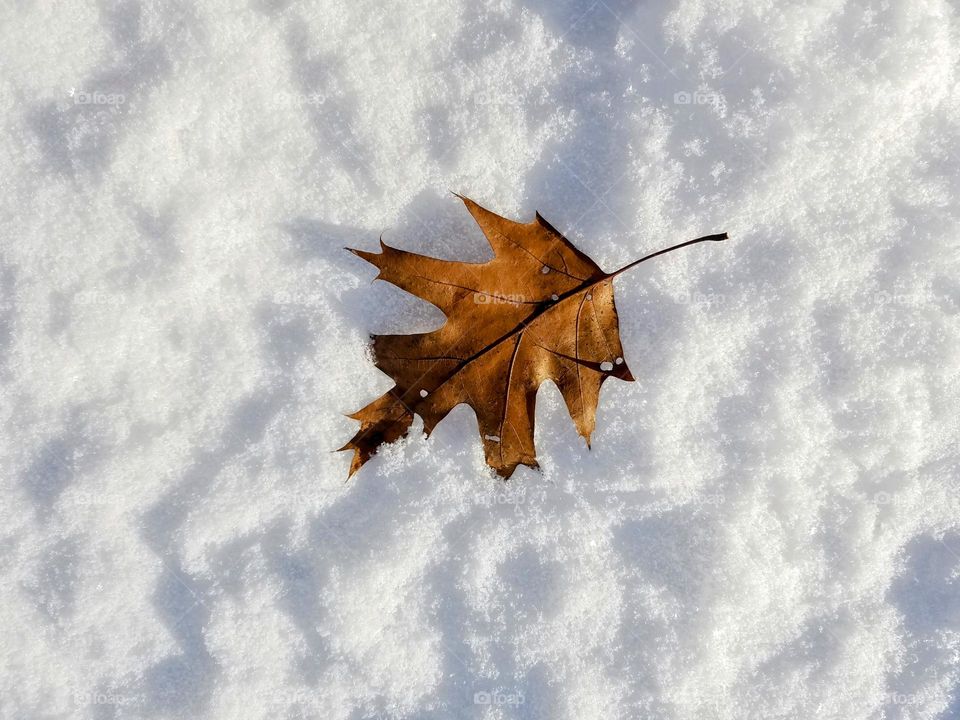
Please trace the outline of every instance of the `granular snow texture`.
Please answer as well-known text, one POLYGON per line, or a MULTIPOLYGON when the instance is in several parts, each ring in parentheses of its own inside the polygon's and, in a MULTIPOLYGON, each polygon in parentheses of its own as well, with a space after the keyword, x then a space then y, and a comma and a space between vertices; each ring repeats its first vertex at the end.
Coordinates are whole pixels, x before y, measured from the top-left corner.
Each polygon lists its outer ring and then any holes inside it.
POLYGON ((960 718, 960 14, 951 0, 441 0, 409 3, 362 0, 8 2, 0 10, 0 622, 0 718, 247 718, 840 719, 960 718), (536 441, 543 472, 522 468, 504 485, 486 468, 472 410, 459 406, 427 440, 418 419, 409 438, 385 449, 347 483, 348 454, 332 452, 356 431, 349 414, 391 386, 370 362, 369 333, 429 331, 443 321, 437 310, 385 283, 344 245, 374 250, 381 231, 392 245, 434 256, 482 262, 491 252, 453 189, 524 222, 537 210, 608 271, 659 248, 707 233, 729 231, 729 242, 698 245, 650 262, 616 280, 622 340, 637 383, 607 382, 589 452, 552 384, 540 389, 536 441))

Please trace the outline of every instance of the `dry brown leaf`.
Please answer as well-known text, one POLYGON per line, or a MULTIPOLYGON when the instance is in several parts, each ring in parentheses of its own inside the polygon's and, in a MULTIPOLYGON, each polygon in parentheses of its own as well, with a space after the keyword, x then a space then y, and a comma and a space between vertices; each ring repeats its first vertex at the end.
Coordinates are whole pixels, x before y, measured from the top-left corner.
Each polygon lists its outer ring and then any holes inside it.
POLYGON ((613 277, 643 261, 694 242, 726 239, 726 234, 706 236, 654 253, 608 275, 538 214, 532 222, 524 224, 508 220, 459 195, 495 251, 492 260, 478 264, 436 259, 389 247, 380 240, 381 253, 350 250, 379 268, 377 279, 383 279, 437 306, 448 318, 440 329, 421 334, 373 336, 376 366, 395 380, 394 388, 351 416, 362 423, 359 432, 340 450, 354 450, 350 476, 383 445, 406 435, 415 414, 422 416, 426 435, 457 405, 467 403, 476 413, 487 463, 503 477, 509 477, 519 464, 538 468, 534 443, 534 413, 537 390, 545 379, 556 382, 579 433, 590 444, 601 385, 609 377, 634 380, 623 357, 613 290, 613 277))

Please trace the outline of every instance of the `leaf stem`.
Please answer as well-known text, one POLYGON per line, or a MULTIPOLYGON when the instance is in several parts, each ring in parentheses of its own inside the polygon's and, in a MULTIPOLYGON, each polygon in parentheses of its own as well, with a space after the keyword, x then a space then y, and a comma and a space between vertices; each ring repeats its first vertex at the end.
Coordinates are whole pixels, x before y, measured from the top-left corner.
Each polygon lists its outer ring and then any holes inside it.
POLYGON ((717 234, 713 234, 701 237, 678 244, 652 253, 630 263, 607 275, 606 278, 612 278, 632 268, 637 265, 653 258, 687 246, 706 241, 722 241, 728 239, 728 234, 724 232, 717 234))

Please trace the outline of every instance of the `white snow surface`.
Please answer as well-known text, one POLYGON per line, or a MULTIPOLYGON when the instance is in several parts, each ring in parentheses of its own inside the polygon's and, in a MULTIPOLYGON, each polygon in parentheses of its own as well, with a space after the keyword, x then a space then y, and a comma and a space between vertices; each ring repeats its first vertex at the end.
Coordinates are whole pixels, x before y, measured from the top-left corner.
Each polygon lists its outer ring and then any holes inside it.
POLYGON ((404 3, 363 0, 6 2, 0 10, 0 614, 0 718, 418 718, 674 718, 960 718, 960 83, 960 12, 951 0, 441 0, 404 3), (537 210, 608 271, 659 248, 710 232, 729 231, 729 242, 697 245, 645 264, 615 282, 625 358, 638 381, 604 385, 592 450, 587 451, 552 384, 539 392, 536 440, 542 472, 522 468, 504 485, 485 466, 473 411, 459 406, 427 440, 418 419, 409 438, 385 449, 347 483, 348 454, 333 452, 356 431, 350 414, 392 385, 371 363, 369 333, 429 331, 443 321, 437 310, 385 283, 344 245, 374 250, 381 232, 392 245, 438 257, 483 261, 491 252, 453 189, 524 222, 537 210))

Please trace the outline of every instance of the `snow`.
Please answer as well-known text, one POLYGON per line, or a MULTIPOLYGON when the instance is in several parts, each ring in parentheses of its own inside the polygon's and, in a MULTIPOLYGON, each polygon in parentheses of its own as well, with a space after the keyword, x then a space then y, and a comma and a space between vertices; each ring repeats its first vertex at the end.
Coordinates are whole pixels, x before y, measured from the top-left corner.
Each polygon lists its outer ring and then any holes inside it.
POLYGON ((251 3, 64 2, 6 3, 0 22, 0 479, 0 718, 107 718, 959 718, 960 711, 960 254, 960 71, 960 17, 950 0, 828 0, 810 3, 716 0, 444 0, 413 2, 259 0, 251 3), (490 252, 452 189, 519 220, 539 212, 607 270, 697 235, 729 231, 731 240, 694 246, 644 264, 615 282, 625 357, 638 382, 605 384, 591 451, 581 442, 554 386, 540 389, 536 439, 542 473, 522 468, 504 485, 487 471, 472 410, 458 407, 427 440, 420 429, 382 452, 346 483, 351 413, 391 385, 370 363, 369 333, 427 331, 442 321, 436 310, 373 278, 375 271, 342 247, 374 248, 381 231, 393 245, 441 257, 480 261, 490 252))

